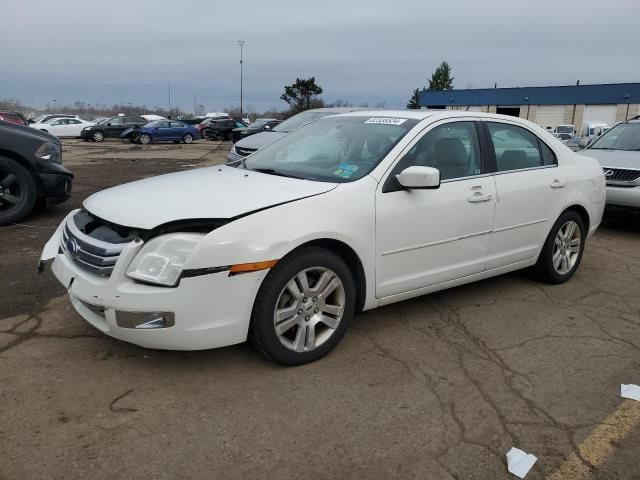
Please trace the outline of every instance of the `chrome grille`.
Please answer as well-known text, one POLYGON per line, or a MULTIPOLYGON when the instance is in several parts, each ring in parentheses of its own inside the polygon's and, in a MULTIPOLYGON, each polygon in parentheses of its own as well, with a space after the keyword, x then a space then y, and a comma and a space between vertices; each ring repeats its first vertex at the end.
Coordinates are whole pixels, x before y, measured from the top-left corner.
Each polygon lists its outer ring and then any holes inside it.
POLYGON ((244 148, 235 146, 235 152, 239 155, 245 157, 255 152, 256 150, 257 149, 244 148))
POLYGON ((122 244, 111 244, 91 237, 85 234, 76 226, 73 218, 70 218, 64 228, 61 241, 61 247, 64 253, 74 262, 85 269, 97 274, 104 276, 109 276, 112 272, 119 256, 128 243, 122 244))
POLYGON ((603 167, 604 172, 605 176, 607 182, 634 182, 640 178, 640 170, 626 169, 622 169, 607 167, 603 167))

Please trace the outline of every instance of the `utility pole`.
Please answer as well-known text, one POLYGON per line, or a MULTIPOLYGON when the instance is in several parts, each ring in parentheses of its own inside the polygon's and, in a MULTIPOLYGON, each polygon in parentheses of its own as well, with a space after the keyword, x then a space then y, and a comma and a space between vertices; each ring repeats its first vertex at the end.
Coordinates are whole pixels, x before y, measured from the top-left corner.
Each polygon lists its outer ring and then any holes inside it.
POLYGON ((196 105, 196 98, 197 98, 195 94, 194 97, 193 102, 194 110, 193 108, 194 116, 198 115, 197 114, 196 105))
POLYGON ((171 103, 171 80, 168 80, 168 91, 169 109, 169 113, 168 115, 170 119, 171 117, 171 112, 172 108, 171 103))
POLYGON ((243 118, 243 48, 247 41, 241 40, 237 42, 240 47, 240 117, 243 118))

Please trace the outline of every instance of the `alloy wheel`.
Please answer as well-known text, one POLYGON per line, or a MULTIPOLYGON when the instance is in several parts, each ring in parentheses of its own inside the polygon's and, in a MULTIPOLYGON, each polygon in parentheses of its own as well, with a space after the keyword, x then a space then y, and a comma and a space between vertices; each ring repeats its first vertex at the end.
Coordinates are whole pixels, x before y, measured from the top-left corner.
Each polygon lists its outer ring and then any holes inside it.
POLYGON ((0 170, 0 211, 6 211, 11 209, 20 204, 23 196, 23 194, 18 177, 14 174, 6 171, 0 170))
POLYGON ((273 324, 277 338, 284 347, 297 352, 303 352, 312 351, 326 342, 335 332, 338 327, 343 316, 346 302, 345 287, 339 277, 332 271, 324 267, 312 267, 299 272, 288 282, 279 294, 274 311, 273 324))
POLYGON ((189 144, 192 143, 193 139, 192 135, 186 133, 183 139, 185 144, 189 144))
POLYGON ((555 238, 554 243, 552 260, 553 266, 558 274, 565 275, 571 271, 575 265, 580 254, 581 244, 582 241, 580 228, 576 222, 572 220, 563 224, 558 231, 555 238))

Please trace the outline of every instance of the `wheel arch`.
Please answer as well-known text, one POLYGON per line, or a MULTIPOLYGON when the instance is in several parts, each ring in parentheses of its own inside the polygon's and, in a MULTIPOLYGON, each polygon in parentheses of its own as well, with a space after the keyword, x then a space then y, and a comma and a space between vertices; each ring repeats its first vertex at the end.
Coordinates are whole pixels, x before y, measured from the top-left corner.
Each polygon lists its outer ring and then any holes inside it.
POLYGON ((339 240, 328 238, 321 238, 308 241, 299 245, 288 253, 288 255, 302 248, 313 246, 324 248, 338 255, 347 265, 353 274, 356 287, 356 311, 360 312, 364 308, 366 297, 366 278, 364 268, 361 260, 358 254, 347 244, 339 240))
POLYGON ((8 150, 0 149, 0 157, 5 157, 11 160, 15 161, 25 168, 32 176, 36 184, 37 190, 37 196, 42 197, 44 193, 44 190, 41 179, 33 164, 26 158, 14 152, 8 150))
POLYGON ((562 211, 558 218, 563 214, 568 211, 575 211, 581 218, 584 224, 586 231, 587 236, 589 231, 590 225, 590 217, 588 212, 586 208, 579 204, 575 204, 570 206, 569 206, 562 211))

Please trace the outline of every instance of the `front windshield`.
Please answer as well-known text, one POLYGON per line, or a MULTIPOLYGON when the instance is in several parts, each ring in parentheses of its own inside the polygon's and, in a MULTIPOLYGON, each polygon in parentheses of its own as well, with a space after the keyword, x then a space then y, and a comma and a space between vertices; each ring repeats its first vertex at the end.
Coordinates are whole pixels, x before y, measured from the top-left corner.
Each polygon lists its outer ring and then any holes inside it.
POLYGON ((272 174, 318 181, 341 183, 353 181, 363 177, 373 170, 388 153, 418 121, 404 118, 384 118, 356 116, 335 116, 324 118, 301 128, 262 148, 247 158, 244 164, 246 168, 272 174))
POLYGON ((41 115, 33 119, 33 123, 39 123, 44 119, 46 115, 41 115))
POLYGON ((640 151, 640 123, 633 123, 622 123, 610 129, 596 140, 589 148, 592 149, 599 149, 633 151, 640 151))
POLYGON ((320 118, 325 117, 333 114, 325 111, 323 112, 305 111, 294 116, 281 123, 271 130, 274 131, 284 133, 288 133, 304 125, 320 118))

